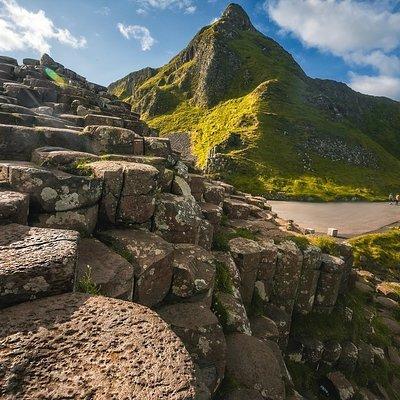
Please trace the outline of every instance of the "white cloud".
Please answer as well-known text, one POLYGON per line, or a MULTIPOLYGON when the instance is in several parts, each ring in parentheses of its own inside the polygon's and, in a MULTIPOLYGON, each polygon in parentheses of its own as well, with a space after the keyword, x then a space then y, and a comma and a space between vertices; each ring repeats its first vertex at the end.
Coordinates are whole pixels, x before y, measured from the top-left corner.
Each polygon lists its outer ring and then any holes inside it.
POLYGON ((0 50, 5 51, 32 49, 40 53, 50 52, 51 46, 50 40, 55 40, 63 44, 76 48, 81 48, 86 46, 86 40, 84 37, 76 38, 69 30, 59 28, 55 26, 51 19, 48 18, 43 10, 32 12, 22 7, 14 0, 0 0, 0 50))
POLYGON ((164 9, 175 8, 182 10, 188 14, 193 14, 197 8, 195 4, 195 0, 136 0, 144 10, 152 8, 157 9, 166 10, 164 9))
POLYGON ((393 99, 400 100, 400 78, 396 77, 388 76, 380 75, 382 76, 375 76, 359 75, 351 72, 350 77, 350 82, 349 84, 351 88, 362 93, 365 93, 377 96, 384 96, 389 97, 393 99))
POLYGON ((381 83, 387 90, 387 95, 391 96, 396 90, 392 90, 387 86, 395 83, 400 75, 400 59, 398 51, 400 44, 400 12, 392 11, 394 3, 389 0, 358 1, 354 0, 270 0, 265 2, 264 6, 272 20, 279 25, 284 33, 290 33, 300 39, 305 46, 316 48, 343 58, 345 62, 352 66, 371 67, 380 74, 376 77, 359 75, 360 79, 354 77, 357 81, 358 88, 363 88, 362 92, 373 94, 377 92, 373 85, 381 83), (371 92, 365 92, 369 88, 371 92))
POLYGON ((151 36, 150 32, 146 27, 137 25, 125 25, 122 23, 117 23, 117 27, 121 34, 127 39, 133 38, 139 41, 141 45, 142 51, 146 51, 150 50, 152 46, 156 43, 155 39, 151 36))
POLYGON ((110 15, 111 9, 109 7, 105 6, 95 11, 95 13, 101 15, 106 16, 110 15))

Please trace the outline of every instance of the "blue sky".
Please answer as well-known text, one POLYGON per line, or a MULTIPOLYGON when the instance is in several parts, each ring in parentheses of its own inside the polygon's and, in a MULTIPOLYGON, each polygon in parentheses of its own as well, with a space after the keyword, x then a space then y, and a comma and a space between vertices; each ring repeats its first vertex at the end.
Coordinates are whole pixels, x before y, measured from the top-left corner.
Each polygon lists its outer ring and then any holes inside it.
MULTIPOLYGON (((98 84, 107 84, 135 70, 148 66, 156 67, 164 64, 183 48, 200 28, 219 17, 230 1, 219 0, 8 0, 0 0, 0 53, 21 59, 25 57, 38 58, 43 51, 50 52, 53 58, 98 84)), ((275 39, 292 54, 309 76, 333 79, 348 83, 356 90, 366 93, 400 99, 400 0, 237 0, 249 14, 255 26, 265 34, 275 39)))

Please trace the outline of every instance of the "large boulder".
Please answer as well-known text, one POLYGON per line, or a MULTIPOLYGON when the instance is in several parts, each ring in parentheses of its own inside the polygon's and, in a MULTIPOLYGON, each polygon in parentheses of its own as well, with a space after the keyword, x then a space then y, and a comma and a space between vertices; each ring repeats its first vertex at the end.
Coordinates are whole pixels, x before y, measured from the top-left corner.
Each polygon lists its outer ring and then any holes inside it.
POLYGON ((99 156, 89 153, 76 151, 57 147, 42 147, 34 150, 32 154, 32 162, 37 165, 45 167, 52 167, 60 169, 66 172, 72 171, 73 169, 77 169, 80 163, 89 162, 89 161, 93 162, 99 160, 99 156))
POLYGON ((85 168, 89 169, 95 177, 104 181, 100 205, 100 214, 102 219, 106 222, 114 224, 118 223, 127 224, 139 224, 148 223, 153 215, 155 210, 155 196, 158 185, 159 175, 159 171, 154 167, 150 165, 123 161, 100 161, 88 164, 85 168))
POLYGON ((88 151, 99 155, 112 153, 116 154, 139 155, 144 155, 144 144, 142 137, 131 130, 120 127, 102 126, 86 126, 81 134, 87 141, 88 151))
POLYGON ((199 366, 201 379, 209 389, 211 393, 215 392, 224 377, 226 357, 226 346, 224 334, 216 316, 211 312, 209 308, 199 303, 180 303, 160 308, 158 312, 162 319, 166 321, 180 338, 191 355, 194 362, 199 366))
POLYGON ((280 365, 272 349, 264 342, 254 337, 239 333, 235 333, 226 336, 227 348, 227 353, 226 376, 230 379, 236 381, 241 387, 258 391, 264 399, 281 400, 285 400, 285 388, 280 365))
POLYGON ((35 228, 14 224, 0 226, 0 308, 2 308, 36 298, 72 291, 74 275, 76 266, 78 233, 71 231, 35 228))
POLYGON ((173 246, 165 241, 160 237, 154 234, 144 230, 123 229, 121 230, 112 230, 99 232, 98 236, 100 240, 109 245, 120 254, 133 264, 135 280, 134 300, 139 303, 151 307, 158 305, 165 297, 170 289, 173 273, 172 261, 173 259, 173 246))
POLYGON ((102 183, 99 179, 83 176, 72 175, 58 170, 35 166, 34 164, 29 165, 25 163, 0 163, 8 168, 8 182, 13 189, 30 195, 30 200, 33 211, 38 212, 53 212, 73 210, 93 206, 99 201, 102 189, 102 183))
POLYGON ((188 353, 178 338, 155 313, 140 305, 99 296, 90 296, 76 293, 56 296, 19 305, 0 312, 0 346, 9 350, 0 354, 0 362, 2 366, 2 396, 5 400, 58 399, 149 399, 194 400, 196 396, 194 367, 188 353))
POLYGON ((173 265, 173 279, 171 289, 171 295, 175 300, 184 301, 204 301, 210 305, 212 294, 214 288, 215 272, 215 265, 213 261, 212 254, 201 247, 196 245, 186 244, 179 244, 175 246, 173 265))
POLYGON ((32 127, 9 125, 0 125, 0 140, 2 145, 0 147, 0 159, 6 159, 28 161, 31 159, 32 152, 37 148, 47 146, 51 146, 67 148, 73 150, 84 151, 84 143, 75 130, 67 129, 43 127, 32 127))
POLYGON ((78 259, 75 277, 75 289, 83 292, 88 284, 94 285, 95 290, 105 296, 124 300, 133 300, 134 278, 133 267, 127 260, 99 241, 91 238, 81 239, 78 248, 78 259))
POLYGON ((178 196, 166 193, 162 193, 158 198, 154 218, 154 228, 155 232, 170 242, 175 243, 184 243, 197 244, 209 250, 211 245, 213 234, 212 226, 206 221, 202 217, 201 209, 195 200, 191 197, 178 196))

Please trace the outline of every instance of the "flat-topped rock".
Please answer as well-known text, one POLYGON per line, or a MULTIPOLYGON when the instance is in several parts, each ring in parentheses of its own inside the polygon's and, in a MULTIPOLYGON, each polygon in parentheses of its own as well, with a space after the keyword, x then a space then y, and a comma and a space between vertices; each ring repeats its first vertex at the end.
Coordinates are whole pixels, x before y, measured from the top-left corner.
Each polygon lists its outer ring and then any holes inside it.
POLYGON ((47 167, 54 167, 66 171, 70 171, 75 168, 76 168, 78 164, 85 162, 93 162, 98 160, 101 158, 99 156, 89 153, 76 151, 63 148, 59 147, 42 147, 34 150, 32 154, 32 162, 40 166, 47 167))
POLYGON ((78 261, 75 282, 75 288, 78 290, 83 290, 85 281, 90 281, 94 283, 101 294, 108 297, 118 298, 124 300, 132 300, 134 285, 134 281, 133 266, 125 259, 101 242, 95 239, 87 238, 80 240, 78 248, 78 261))
POLYGON ((248 389, 256 389, 265 399, 278 400, 285 400, 285 387, 282 375, 281 368, 273 350, 264 342, 254 337, 248 335, 237 333, 226 336, 227 346, 227 357, 226 376, 235 381, 242 387, 248 389))
POLYGON ((0 148, 0 158, 12 160, 30 161, 32 153, 36 148, 47 146, 51 146, 67 148, 72 150, 83 151, 84 147, 84 143, 75 130, 59 128, 39 127, 34 127, 16 126, 8 124, 0 124, 0 138, 2 145, 0 148))
POLYGON ((0 309, 5 307, 40 297, 72 291, 75 268, 76 264, 78 233, 71 231, 35 228, 14 224, 0 226, 0 309))
POLYGON ((215 271, 215 266, 213 260, 212 254, 199 246, 188 244, 179 244, 175 246, 173 265, 174 270, 171 291, 172 295, 177 299, 183 301, 197 301, 201 300, 211 303, 212 292, 214 287, 215 271))
POLYGON ((2 63, 11 64, 15 66, 18 66, 18 61, 14 58, 6 56, 0 56, 0 62, 2 63))
POLYGON ((211 393, 215 392, 222 380, 224 375, 226 358, 226 346, 224 334, 216 316, 212 313, 208 307, 199 303, 181 303, 166 306, 158 310, 158 314, 169 324, 174 331, 182 340, 193 359, 200 369, 200 376, 202 381, 208 388, 211 393))
POLYGON ((124 127, 124 123, 123 119, 116 117, 109 116, 103 115, 91 114, 89 114, 85 116, 85 123, 84 121, 85 126, 96 125, 115 127, 122 128, 124 127))
POLYGON ((72 175, 59 170, 40 167, 33 164, 28 165, 25 163, 13 163, 8 165, 8 180, 11 188, 20 192, 29 194, 32 207, 37 211, 48 212, 65 211, 88 207, 96 204, 100 198, 102 187, 102 181, 99 179, 83 176, 72 175))
POLYGON ((154 167, 150 165, 121 161, 100 161, 88 164, 86 168, 92 172, 94 176, 104 181, 100 210, 101 215, 109 222, 113 224, 117 223, 130 224, 142 224, 148 222, 154 214, 155 208, 155 196, 158 185, 160 172, 154 167))
POLYGON ((6 400, 20 399, 25 400, 45 398, 53 400, 63 398, 100 400, 105 399, 194 400, 196 396, 194 368, 188 353, 179 339, 155 313, 140 305, 98 296, 90 296, 76 293, 52 297, 16 306, 0 312, 0 346, 9 350, 1 353, 2 377, 1 397, 6 400))
POLYGON ((144 140, 144 153, 145 155, 149 155, 163 157, 168 157, 172 152, 170 140, 168 138, 150 137, 145 137, 144 140))
POLYGON ((81 136, 87 140, 88 151, 99 155, 112 153, 116 154, 139 155, 144 155, 144 144, 143 139, 141 136, 130 130, 122 127, 104 126, 95 126, 86 126, 85 129, 81 132, 81 136))
POLYGON ((99 231, 98 236, 102 241, 110 246, 116 251, 130 261, 133 266, 135 278, 134 300, 139 303, 151 307, 157 305, 165 298, 170 289, 173 271, 172 266, 173 250, 173 246, 165 241, 160 237, 147 231, 142 231, 130 229, 99 231))
POLYGON ((9 191, 0 191, 0 224, 13 223, 24 225, 27 223, 27 219, 29 211, 29 196, 25 194, 17 192, 9 191))
POLYGON ((178 196, 167 193, 163 193, 157 200, 156 209, 154 217, 154 229, 156 233, 163 237, 168 241, 174 243, 183 243, 198 244, 210 250, 213 233, 211 224, 207 221, 203 220, 201 209, 193 197, 178 196), (207 243, 205 238, 209 240, 207 243))
POLYGON ((92 235, 96 227, 98 220, 98 205, 71 210, 53 212, 49 213, 32 213, 29 223, 33 226, 45 228, 67 229, 77 231, 84 237, 92 235))

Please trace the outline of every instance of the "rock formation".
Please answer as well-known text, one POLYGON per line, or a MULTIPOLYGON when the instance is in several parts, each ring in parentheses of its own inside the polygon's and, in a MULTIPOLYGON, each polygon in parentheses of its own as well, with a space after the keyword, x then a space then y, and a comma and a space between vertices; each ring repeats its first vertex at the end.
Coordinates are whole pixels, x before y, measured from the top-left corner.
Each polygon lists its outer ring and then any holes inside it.
MULTIPOLYGON (((283 400, 297 395, 284 360, 285 354, 296 357, 289 345, 293 316, 332 312, 340 293, 346 293, 353 261, 345 244, 339 246, 343 253, 339 258, 323 253, 317 246, 296 246, 296 236, 302 229, 279 218, 263 198, 240 192, 230 185, 203 175, 172 150, 168 139, 160 138, 130 110, 130 105, 44 55, 40 60, 25 60, 22 66, 9 57, 0 57, 1 82, 0 111, 0 302, 0 397, 6 399, 126 399, 167 400, 212 399, 266 399, 283 400)), ((345 354, 340 345, 303 343, 300 358, 307 356, 351 367, 351 347, 345 354)), ((328 375, 328 379, 338 386, 346 382, 342 375, 328 375)), ((242 23, 252 29, 247 20, 242 23)))

